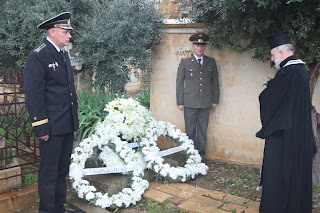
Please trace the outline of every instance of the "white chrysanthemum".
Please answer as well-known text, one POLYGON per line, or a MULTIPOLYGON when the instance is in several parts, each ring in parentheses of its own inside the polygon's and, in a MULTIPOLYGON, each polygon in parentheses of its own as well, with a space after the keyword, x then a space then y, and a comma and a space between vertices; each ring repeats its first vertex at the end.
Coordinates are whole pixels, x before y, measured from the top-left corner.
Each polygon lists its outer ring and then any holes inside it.
POLYGON ((149 183, 142 178, 144 169, 148 168, 152 169, 159 174, 174 180, 179 179, 183 182, 190 178, 194 178, 198 174, 205 174, 208 169, 205 164, 201 163, 201 158, 197 150, 194 149, 193 142, 189 139, 187 135, 179 130, 174 129, 174 125, 166 122, 155 120, 147 109, 139 105, 138 102, 132 99, 117 99, 106 105, 105 109, 108 113, 103 122, 100 122, 96 127, 94 134, 80 142, 78 147, 75 148, 70 169, 70 178, 74 180, 72 187, 78 192, 78 196, 91 202, 103 208, 110 207, 111 205, 122 206, 128 206, 135 203, 140 200, 143 193, 148 187, 149 183), (83 179, 83 172, 86 160, 98 149, 100 153, 98 157, 107 167, 121 167, 124 174, 132 171, 131 183, 131 188, 126 188, 117 194, 110 196, 96 191, 95 187, 90 186, 89 182, 83 179), (157 146, 157 141, 159 136, 171 137, 182 147, 189 156, 184 167, 172 167, 168 164, 163 164, 164 159, 156 154, 161 150, 157 146), (128 141, 140 141, 140 147, 137 152, 128 146, 128 141), (144 159, 148 159, 147 163, 144 159))
POLYGON ((193 145, 193 141, 189 139, 187 135, 183 133, 178 129, 174 129, 174 125, 162 121, 156 122, 153 119, 145 133, 144 137, 140 144, 142 153, 146 156, 147 164, 147 168, 151 168, 157 173, 166 178, 168 177, 174 180, 180 179, 183 182, 190 178, 194 178, 198 174, 205 174, 208 168, 208 167, 202 165, 201 161, 201 157, 198 152, 193 145), (183 167, 172 167, 168 164, 163 164, 163 158, 156 155, 160 151, 157 146, 156 142, 159 136, 169 137, 173 139, 175 143, 177 142, 180 146, 183 151, 184 149, 188 157, 186 161, 186 165, 183 167))
POLYGON ((95 196, 96 195, 92 192, 90 192, 86 194, 86 200, 88 201, 92 200, 95 196))

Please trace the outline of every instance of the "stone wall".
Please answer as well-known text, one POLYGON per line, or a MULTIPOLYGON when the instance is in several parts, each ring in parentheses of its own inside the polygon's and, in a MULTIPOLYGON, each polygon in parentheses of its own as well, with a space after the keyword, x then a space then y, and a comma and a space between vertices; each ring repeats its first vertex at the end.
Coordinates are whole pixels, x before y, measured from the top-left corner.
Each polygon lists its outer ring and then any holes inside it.
MULTIPOLYGON (((264 141, 255 137, 255 134, 261 127, 259 115, 259 106, 258 97, 261 91, 265 88, 264 84, 275 75, 276 71, 271 67, 269 62, 263 63, 263 62, 252 58, 253 52, 237 53, 226 49, 222 50, 210 49, 207 48, 205 54, 215 58, 218 67, 220 87, 220 103, 217 108, 211 111, 208 129, 206 153, 209 159, 218 159, 248 164, 261 164, 262 156, 264 145, 264 141)), ((199 24, 182 24, 178 25, 166 25, 166 28, 162 30, 162 41, 158 47, 158 51, 153 57, 153 73, 150 80, 151 102, 151 113, 159 120, 170 122, 178 128, 184 131, 184 123, 183 112, 179 111, 176 106, 175 89, 176 84, 175 82, 178 65, 182 56, 177 55, 177 52, 191 49, 191 44, 188 40, 189 36, 198 31, 202 30, 203 25, 199 24)), ((320 101, 319 96, 320 88, 318 83, 317 85, 313 102, 319 112, 320 108, 320 101)))

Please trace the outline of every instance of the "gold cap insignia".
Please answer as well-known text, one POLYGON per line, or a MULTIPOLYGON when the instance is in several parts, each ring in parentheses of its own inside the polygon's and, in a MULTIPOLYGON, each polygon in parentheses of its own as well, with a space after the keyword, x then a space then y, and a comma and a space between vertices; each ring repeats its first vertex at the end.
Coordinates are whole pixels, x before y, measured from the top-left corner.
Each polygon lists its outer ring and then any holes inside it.
POLYGON ((198 42, 202 43, 203 41, 203 39, 198 39, 198 42))

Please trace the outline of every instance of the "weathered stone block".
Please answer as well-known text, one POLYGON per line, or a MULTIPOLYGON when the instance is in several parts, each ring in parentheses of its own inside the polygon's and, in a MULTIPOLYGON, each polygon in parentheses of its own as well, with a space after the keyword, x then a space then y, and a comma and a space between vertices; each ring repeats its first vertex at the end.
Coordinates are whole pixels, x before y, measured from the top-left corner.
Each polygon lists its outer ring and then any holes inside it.
POLYGON ((245 204, 245 206, 251 209, 258 211, 259 210, 260 202, 250 201, 249 202, 245 204))
POLYGON ((163 192, 167 193, 171 195, 175 195, 179 194, 182 190, 178 188, 168 185, 163 185, 157 189, 163 192))
POLYGON ((6 147, 5 146, 5 138, 3 137, 0 141, 0 169, 1 167, 5 167, 5 159, 3 158, 6 158, 6 149, 1 149, 2 148, 6 147))
POLYGON ((191 197, 195 196, 195 194, 191 192, 187 191, 182 191, 176 195, 181 198, 186 199, 186 200, 191 198, 191 197))
POLYGON ((151 181, 153 182, 149 182, 149 186, 148 189, 159 189, 163 184, 163 182, 155 181, 151 181))
POLYGON ((154 189, 149 189, 145 191, 143 195, 144 198, 148 198, 157 202, 162 203, 170 197, 171 195, 168 194, 158 190, 154 189))
POLYGON ((211 191, 207 193, 204 195, 212 198, 213 198, 217 200, 222 200, 227 194, 224 193, 219 191, 211 191))
POLYGON ((189 199, 189 201, 195 202, 201 204, 203 206, 212 206, 218 208, 223 205, 223 203, 214 199, 208 198, 209 197, 199 196, 195 196, 189 199))
POLYGON ((0 193, 3 192, 4 192, 16 187, 21 186, 21 168, 19 167, 15 167, 8 169, 0 170, 0 179, 2 179, 4 180, 0 180, 0 193), (15 175, 20 175, 18 176, 6 179, 3 179, 4 178, 12 176, 14 176, 15 175))
POLYGON ((103 193, 108 193, 111 197, 111 195, 119 193, 123 188, 127 187, 127 186, 129 182, 130 181, 129 176, 117 174, 106 174, 102 175, 98 175, 86 176, 85 179, 87 179, 90 183, 91 185, 95 186, 97 190, 102 192, 103 193))
POLYGON ((173 195, 169 198, 167 199, 175 204, 179 205, 186 201, 186 200, 177 196, 173 195))
POLYGON ((250 201, 251 200, 249 200, 245 198, 240 197, 228 194, 222 199, 225 201, 231 203, 240 205, 244 205, 246 203, 250 201))
POLYGON ((188 201, 185 202, 179 205, 178 208, 179 209, 189 213, 189 212, 196 213, 200 212, 203 213, 226 213, 226 212, 219 209, 213 206, 204 206, 198 203, 194 202, 188 200, 188 201))
POLYGON ((11 213, 23 211, 25 209, 31 206, 36 204, 36 200, 39 199, 38 191, 37 189, 37 185, 30 185, 32 186, 27 186, 21 189, 21 191, 15 192, 11 192, 5 193, 0 195, 0 212, 7 213, 11 213))
POLYGON ((231 210, 235 210, 235 213, 241 213, 245 212, 247 208, 245 206, 241 206, 236 204, 228 203, 229 204, 225 204, 222 208, 227 211, 231 212, 231 210))

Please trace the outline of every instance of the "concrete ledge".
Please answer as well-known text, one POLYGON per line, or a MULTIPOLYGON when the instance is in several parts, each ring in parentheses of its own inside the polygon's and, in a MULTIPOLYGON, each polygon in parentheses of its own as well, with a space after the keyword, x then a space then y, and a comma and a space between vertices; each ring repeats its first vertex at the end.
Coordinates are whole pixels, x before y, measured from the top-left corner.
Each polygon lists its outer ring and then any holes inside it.
POLYGON ((11 213, 19 211, 17 210, 22 210, 27 208, 30 207, 36 203, 37 199, 39 199, 38 190, 38 189, 37 185, 29 185, 31 186, 27 186, 20 191, 18 192, 11 192, 5 193, 0 195, 0 212, 11 213))
POLYGON ((7 179, 0 180, 0 193, 8 191, 13 188, 22 186, 21 185, 21 168, 19 167, 12 167, 14 168, 5 169, 0 171, 0 179, 5 178, 8 178, 7 179), (12 177, 10 178, 7 177, 12 177), (16 177, 13 177, 14 176, 16 177))

